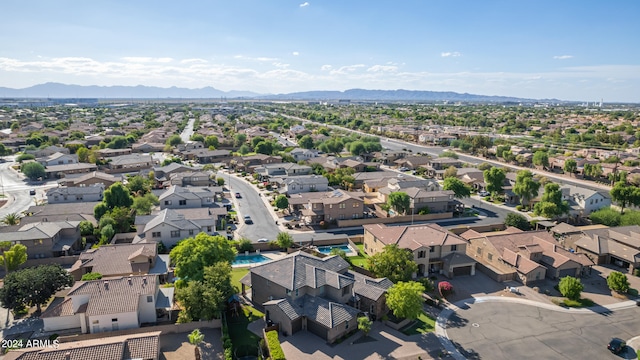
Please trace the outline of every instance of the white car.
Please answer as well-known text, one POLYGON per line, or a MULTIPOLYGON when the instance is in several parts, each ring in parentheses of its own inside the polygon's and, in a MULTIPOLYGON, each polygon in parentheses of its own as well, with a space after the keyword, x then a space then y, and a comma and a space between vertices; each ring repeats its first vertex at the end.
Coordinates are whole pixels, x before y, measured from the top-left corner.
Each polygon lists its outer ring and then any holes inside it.
POLYGON ((264 238, 260 238, 262 239, 258 239, 257 242, 260 243, 264 243, 268 242, 268 239, 264 238))
POLYGON ((482 197, 490 196, 490 193, 486 191, 481 191, 477 193, 479 194, 478 195, 482 197))

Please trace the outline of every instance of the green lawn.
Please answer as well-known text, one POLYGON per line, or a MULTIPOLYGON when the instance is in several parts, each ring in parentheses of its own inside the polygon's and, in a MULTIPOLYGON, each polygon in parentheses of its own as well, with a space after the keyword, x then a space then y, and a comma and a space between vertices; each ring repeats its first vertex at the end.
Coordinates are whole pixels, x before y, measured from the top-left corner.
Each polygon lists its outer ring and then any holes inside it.
POLYGON ((239 292, 242 288, 239 280, 249 272, 249 268, 233 268, 231 274, 231 279, 232 285, 238 289, 239 292))
POLYGON ((361 255, 348 257, 350 258, 349 259, 353 265, 365 268, 367 268, 368 264, 368 257, 365 253, 364 250, 364 244, 356 244, 361 255))
POLYGON ((229 335, 233 344, 234 353, 239 356, 258 356, 258 345, 261 338, 247 329, 248 324, 264 316, 265 315, 252 307, 247 305, 243 305, 239 316, 235 316, 227 315, 227 322, 229 331, 229 335))
POLYGON ((408 326, 400 330, 406 335, 411 335, 422 334, 434 331, 435 327, 435 320, 430 317, 424 312, 422 312, 415 321, 415 322, 408 326))

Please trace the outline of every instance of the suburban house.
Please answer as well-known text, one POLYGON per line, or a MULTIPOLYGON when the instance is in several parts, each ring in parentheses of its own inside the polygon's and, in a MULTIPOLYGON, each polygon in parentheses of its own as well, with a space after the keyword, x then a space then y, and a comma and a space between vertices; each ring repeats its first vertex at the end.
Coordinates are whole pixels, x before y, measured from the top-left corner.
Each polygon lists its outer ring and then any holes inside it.
POLYGON ((594 264, 587 256, 573 253, 561 247, 552 234, 546 231, 522 231, 516 228, 510 227, 503 231, 480 233, 470 229, 460 236, 468 240, 467 255, 474 258, 479 264, 478 268, 496 281, 518 280, 526 285, 545 278, 558 279, 566 276, 581 277, 594 264))
MULTIPOLYGON (((137 216, 134 221, 137 229, 137 235, 133 242, 149 241, 162 242, 168 249, 177 244, 177 242, 183 239, 194 236, 201 232, 204 232, 210 235, 216 235, 216 230, 217 216, 214 216, 209 208, 204 208, 200 209, 189 209, 181 210, 165 209, 156 214, 137 216)), ((219 208, 223 210, 226 215, 226 208, 219 208)))
POLYGON ((161 152, 164 150, 165 144, 163 143, 143 142, 139 142, 132 145, 132 152, 135 153, 144 153, 157 152, 161 152))
POLYGON ((99 159, 105 159, 115 157, 117 156, 128 155, 132 153, 132 150, 128 148, 119 149, 115 149, 105 148, 106 149, 101 149, 96 151, 96 154, 99 159))
POLYGON ((603 191, 596 191, 582 187, 563 185, 561 188, 562 198, 569 203, 571 216, 576 216, 585 217, 602 208, 611 206, 611 199, 608 193, 603 191))
POLYGON ((427 224, 404 226, 388 226, 384 224, 369 224, 364 226, 364 249, 366 254, 371 256, 383 251, 385 246, 394 245, 412 252, 414 260, 418 265, 418 271, 416 276, 426 276, 431 273, 441 273, 448 277, 467 275, 475 275, 476 261, 472 258, 466 255, 467 241, 436 224, 427 224))
POLYGON ((231 158, 231 151, 227 150, 220 150, 198 149, 181 152, 181 156, 188 160, 192 160, 196 161, 201 164, 218 163, 224 163, 228 162, 231 158))
POLYGON ((412 170, 417 170, 419 167, 428 165, 432 159, 428 156, 409 156, 397 160, 393 163, 399 168, 403 167, 412 170))
POLYGON ((310 198, 304 209, 302 209, 301 214, 307 224, 317 224, 323 221, 331 222, 333 221, 351 219, 359 219, 364 217, 364 203, 363 198, 353 193, 342 190, 333 190, 335 191, 321 193, 321 197, 317 197, 310 198))
POLYGON ((295 162, 301 161, 305 161, 313 158, 318 157, 318 151, 313 149, 294 148, 290 153, 290 155, 297 161, 295 162))
POLYGON ((56 331, 76 329, 83 333, 100 333, 121 330, 139 328, 144 324, 156 324, 158 317, 157 313, 169 313, 173 306, 173 288, 160 288, 159 277, 152 275, 130 275, 91 281, 77 281, 62 301, 46 309, 40 317, 44 324, 44 331, 56 331))
POLYGON ((413 187, 402 190, 410 197, 410 208, 413 214, 417 214, 422 209, 428 208, 429 213, 441 213, 450 212, 452 213, 464 211, 464 204, 455 199, 455 195, 452 190, 430 191, 420 188, 413 187))
POLYGON ((162 209, 176 209, 195 208, 213 206, 215 202, 216 196, 222 194, 222 187, 193 187, 171 186, 158 197, 161 210, 162 209))
POLYGON ((35 158, 41 158, 50 156, 56 153, 69 154, 70 154, 70 150, 68 148, 51 145, 46 147, 42 149, 29 150, 25 150, 25 153, 34 155, 35 158))
POLYGON ((47 202, 51 204, 91 201, 91 202, 98 201, 102 201, 105 188, 103 184, 95 184, 91 186, 75 187, 62 187, 52 188, 46 191, 47 202))
POLYGON ((259 154, 254 155, 235 158, 230 161, 230 166, 238 171, 245 171, 251 173, 255 172, 255 168, 263 165, 268 164, 282 163, 282 157, 278 156, 259 154))
POLYGON ((160 283, 166 283, 169 265, 169 256, 157 254, 157 242, 150 242, 146 243, 105 245, 87 250, 80 254, 79 258, 68 271, 74 278, 77 281, 81 280, 82 276, 88 273, 100 273, 103 277, 126 276, 133 274, 139 275, 148 274, 158 275, 160 283))
POLYGON ((165 166, 153 166, 154 178, 156 187, 161 186, 170 179, 170 175, 179 173, 188 172, 193 172, 194 168, 184 165, 173 162, 165 166))
POLYGON ((265 312, 267 320, 278 324, 281 332, 286 336, 305 329, 331 343, 344 335, 357 330, 357 315, 363 312, 370 312, 378 318, 387 313, 385 291, 393 284, 387 279, 374 279, 348 271, 350 265, 339 256, 320 258, 299 251, 280 259, 252 267, 249 272, 241 281, 244 293, 246 286, 251 286, 251 298, 253 303, 265 312))
POLYGON ((157 360, 161 359, 160 351, 161 347, 160 339, 161 331, 124 335, 87 340, 61 343, 54 347, 33 347, 21 349, 15 349, 10 351, 4 356, 4 360, 41 360, 62 359, 66 360, 85 359, 126 360, 136 359, 149 360, 157 360))
POLYGON ((78 164, 78 159, 77 155, 65 153, 58 152, 42 158, 37 159, 38 162, 45 167, 50 166, 57 165, 74 164, 78 164))
POLYGON ((630 274, 636 269, 640 268, 640 226, 636 225, 607 228, 593 229, 582 229, 582 235, 574 244, 577 252, 584 254, 597 264, 614 264, 621 267, 629 269, 630 274))
POLYGON ((15 231, 0 232, 0 239, 11 242, 12 245, 19 243, 27 247, 27 255, 29 259, 46 258, 69 255, 72 250, 77 250, 81 249, 81 239, 79 225, 80 221, 42 221, 40 222, 28 223, 21 226, 15 231))
POLYGON ((84 163, 70 163, 72 164, 52 165, 46 166, 45 171, 45 178, 62 178, 68 175, 86 173, 93 172, 97 170, 98 166, 94 164, 84 163))
POLYGON ((66 177, 59 180, 58 183, 59 185, 69 187, 76 187, 91 186, 97 184, 103 184, 105 189, 117 182, 122 181, 122 179, 120 176, 116 176, 102 172, 94 171, 89 173, 81 175, 77 175, 73 177, 66 177))
POLYGON ((185 187, 189 186, 198 187, 212 187, 217 185, 217 182, 213 175, 215 173, 208 171, 193 171, 191 172, 186 172, 174 173, 169 175, 169 180, 164 182, 163 185, 164 187, 173 186, 180 186, 185 187))
POLYGON ((303 175, 301 176, 295 176, 283 178, 281 182, 282 184, 282 193, 290 195, 305 192, 323 192, 328 190, 328 180, 326 177, 319 175, 303 175))
POLYGON ((107 164, 107 171, 105 172, 112 173, 135 172, 140 170, 149 169, 156 163, 150 155, 135 153, 134 154, 124 155, 114 157, 110 158, 107 164))
POLYGON ((432 178, 435 178, 441 180, 444 178, 444 171, 450 167, 454 167, 459 168, 463 164, 458 159, 448 158, 444 158, 439 158, 431 159, 426 166, 427 171, 427 175, 432 178))
POLYGON ((70 203, 48 204, 37 206, 30 206, 25 212, 26 216, 22 217, 20 224, 23 225, 29 223, 67 221, 75 221, 80 222, 85 220, 91 222, 95 226, 98 224, 94 216, 94 207, 100 202, 88 202, 70 203))
POLYGON ((259 174, 262 181, 266 181, 271 178, 274 177, 292 176, 311 175, 312 173, 312 167, 305 165, 299 165, 295 163, 276 163, 272 164, 266 164, 255 168, 255 172, 259 174))
POLYGON ((385 150, 381 152, 376 152, 374 155, 375 161, 382 163, 384 165, 393 165, 396 160, 403 158, 406 156, 406 152, 403 151, 385 150))

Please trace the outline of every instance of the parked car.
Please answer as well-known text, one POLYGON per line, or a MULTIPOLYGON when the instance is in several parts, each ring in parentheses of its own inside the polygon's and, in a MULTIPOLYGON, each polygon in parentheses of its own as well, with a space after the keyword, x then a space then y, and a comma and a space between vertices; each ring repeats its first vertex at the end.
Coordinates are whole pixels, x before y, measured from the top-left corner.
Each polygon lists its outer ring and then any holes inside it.
POLYGON ((613 338, 609 343, 607 347, 608 350, 615 354, 619 354, 624 350, 626 346, 626 342, 624 340, 617 338, 613 338))
POLYGON ((268 239, 264 238, 261 238, 260 240, 259 238, 257 242, 260 243, 264 243, 268 242, 268 239))
POLYGON ((247 216, 244 216, 244 223, 247 224, 253 224, 253 222, 250 216, 249 215, 245 215, 247 216))
POLYGON ((478 195, 482 197, 490 196, 490 193, 486 191, 481 191, 477 193, 479 194, 478 195))
POLYGON ((410 169, 406 167, 401 167, 400 166, 399 171, 404 171, 402 172, 407 171, 410 169))
POLYGON ((241 194, 238 192, 235 193, 235 198, 242 198, 241 194))
POLYGON ((36 191, 35 189, 31 189, 29 193, 31 196, 36 195, 36 191))

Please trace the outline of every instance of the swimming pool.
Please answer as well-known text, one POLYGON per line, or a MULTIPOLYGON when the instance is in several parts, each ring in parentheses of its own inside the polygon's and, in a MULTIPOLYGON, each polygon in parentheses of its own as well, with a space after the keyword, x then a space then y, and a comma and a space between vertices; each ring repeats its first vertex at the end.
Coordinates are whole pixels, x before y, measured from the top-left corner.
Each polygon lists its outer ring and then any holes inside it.
POLYGON ((347 244, 342 244, 338 245, 334 245, 322 246, 317 247, 317 251, 324 254, 330 254, 333 248, 334 249, 335 248, 343 250, 345 253, 356 252, 347 244))
POLYGON ((237 255, 233 262, 232 261, 232 265, 251 265, 265 262, 271 260, 271 259, 262 255, 237 255))

